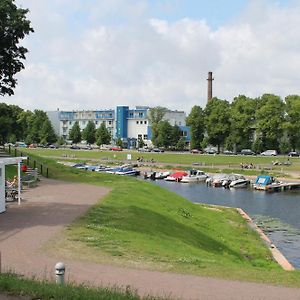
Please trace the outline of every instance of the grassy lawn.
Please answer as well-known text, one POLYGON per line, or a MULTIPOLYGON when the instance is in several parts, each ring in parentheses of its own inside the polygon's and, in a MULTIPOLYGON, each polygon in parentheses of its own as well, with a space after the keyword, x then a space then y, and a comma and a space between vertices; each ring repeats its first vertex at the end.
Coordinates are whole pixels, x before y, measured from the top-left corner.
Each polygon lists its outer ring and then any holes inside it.
MULTIPOLYGON (((36 281, 22 278, 12 274, 2 274, 0 276, 0 299, 2 299, 2 294, 11 295, 30 296, 30 299, 41 299, 45 300, 48 299, 55 300, 53 299, 62 300, 80 300, 84 299, 95 300, 103 299, 116 300, 130 300, 149 299, 147 300, 156 299, 163 299, 161 298, 147 296, 143 298, 138 296, 135 292, 128 289, 124 290, 113 288, 90 288, 83 285, 77 286, 70 284, 62 286, 53 283, 36 281)), ((21 299, 28 299, 27 297, 21 299)))
POLYGON ((163 153, 140 153, 136 151, 126 151, 118 152, 94 150, 92 151, 87 151, 64 149, 26 149, 25 151, 39 156, 52 157, 64 159, 75 156, 76 159, 89 160, 95 160, 99 163, 105 164, 106 160, 126 161, 128 153, 132 155, 132 161, 136 161, 138 157, 143 157, 145 161, 154 160, 156 164, 163 163, 174 167, 182 165, 196 165, 200 168, 234 168, 240 170, 240 163, 253 163, 256 168, 267 168, 272 167, 273 170, 282 172, 287 171, 300 171, 300 158, 293 157, 289 159, 292 165, 288 166, 284 165, 275 166, 271 165, 273 161, 286 162, 288 157, 280 156, 275 157, 253 156, 248 156, 234 155, 230 156, 222 155, 215 155, 192 154, 188 152, 178 153, 167 152, 163 153))
POLYGON ((110 187, 112 191, 101 203, 94 205, 88 213, 69 226, 65 231, 63 238, 59 240, 62 251, 67 257, 86 259, 97 262, 103 262, 126 266, 209 276, 232 279, 262 282, 300 287, 300 271, 289 272, 284 271, 272 260, 269 250, 264 246, 257 233, 249 229, 244 220, 234 209, 212 208, 206 205, 196 205, 173 193, 145 181, 132 178, 92 172, 88 172, 59 165, 50 159, 40 157, 48 166, 50 170, 49 175, 54 178, 76 182, 82 182, 110 187))

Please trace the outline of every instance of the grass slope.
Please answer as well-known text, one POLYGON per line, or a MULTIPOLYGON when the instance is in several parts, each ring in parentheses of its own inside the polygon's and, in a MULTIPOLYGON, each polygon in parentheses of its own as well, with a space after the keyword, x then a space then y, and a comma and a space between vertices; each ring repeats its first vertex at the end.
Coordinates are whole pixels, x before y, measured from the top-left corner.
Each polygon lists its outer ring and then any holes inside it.
POLYGON ((288 272, 282 270, 271 258, 269 250, 264 246, 257 233, 250 230, 245 221, 234 209, 214 208, 204 205, 196 205, 177 195, 145 181, 133 178, 88 172, 55 164, 51 159, 41 158, 49 166, 49 175, 54 178, 112 187, 112 191, 101 203, 94 205, 86 214, 66 229, 66 247, 76 245, 81 251, 81 258, 88 258, 97 262, 100 256, 108 262, 124 265, 133 265, 155 269, 213 276, 227 278, 248 280, 273 283, 300 287, 300 271, 288 272))

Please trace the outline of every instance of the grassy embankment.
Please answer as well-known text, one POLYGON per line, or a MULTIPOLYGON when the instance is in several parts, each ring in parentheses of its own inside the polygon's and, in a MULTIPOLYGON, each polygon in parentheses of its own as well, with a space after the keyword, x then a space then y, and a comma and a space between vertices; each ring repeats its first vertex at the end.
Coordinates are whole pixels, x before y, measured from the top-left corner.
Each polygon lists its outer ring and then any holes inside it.
POLYGON ((201 169, 207 172, 242 173, 246 175, 256 175, 262 172, 271 174, 271 175, 279 177, 287 177, 289 172, 300 172, 300 158, 289 158, 291 165, 281 165, 273 166, 272 161, 286 162, 288 158, 284 156, 271 157, 255 156, 247 156, 235 155, 231 156, 221 155, 213 155, 191 154, 187 152, 181 153, 174 153, 170 152, 160 153, 140 153, 136 151, 124 151, 120 152, 104 151, 95 150, 91 151, 82 151, 66 149, 25 149, 30 153, 46 157, 50 157, 67 161, 84 161, 94 163, 105 164, 109 161, 123 162, 127 162, 127 154, 131 154, 132 158, 132 161, 136 161, 138 157, 143 157, 144 161, 143 164, 159 168, 182 168, 187 169, 192 167, 201 169), (240 163, 253 164, 255 168, 251 170, 240 169, 240 163), (152 164, 147 163, 152 159, 156 162, 152 164))
POLYGON ((218 208, 212 208, 206 205, 196 205, 177 195, 147 182, 131 178, 83 171, 58 165, 49 159, 41 158, 50 167, 50 177, 77 182, 84 182, 112 188, 112 192, 99 203, 92 207, 87 214, 69 226, 65 232, 65 239, 58 242, 65 249, 61 252, 75 257, 97 262, 106 262, 120 265, 176 272, 211 276, 242 280, 246 280, 300 287, 300 271, 289 272, 283 271, 271 258, 270 252, 265 247, 256 232, 252 231, 238 213, 234 209, 218 208))

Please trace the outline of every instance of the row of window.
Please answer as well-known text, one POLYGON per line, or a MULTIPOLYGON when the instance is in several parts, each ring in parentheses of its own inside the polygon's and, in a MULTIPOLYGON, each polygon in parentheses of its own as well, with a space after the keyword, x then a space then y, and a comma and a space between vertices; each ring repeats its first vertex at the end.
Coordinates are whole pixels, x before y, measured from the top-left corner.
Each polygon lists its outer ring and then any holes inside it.
MULTIPOLYGON (((74 123, 71 121, 64 121, 66 120, 62 121, 63 125, 71 125, 74 123)), ((105 121, 94 121, 95 125, 99 125, 97 124, 100 123, 98 124, 103 123, 105 124, 105 121)), ((86 125, 88 121, 80 121, 79 124, 86 125)), ((112 125, 112 121, 110 119, 108 122, 109 125, 112 125)))
POLYGON ((136 121, 136 124, 147 124, 147 123, 146 119, 145 121, 141 120, 142 121, 136 121))
POLYGON ((147 134, 141 135, 143 134, 138 134, 138 139, 148 140, 148 135, 147 134))

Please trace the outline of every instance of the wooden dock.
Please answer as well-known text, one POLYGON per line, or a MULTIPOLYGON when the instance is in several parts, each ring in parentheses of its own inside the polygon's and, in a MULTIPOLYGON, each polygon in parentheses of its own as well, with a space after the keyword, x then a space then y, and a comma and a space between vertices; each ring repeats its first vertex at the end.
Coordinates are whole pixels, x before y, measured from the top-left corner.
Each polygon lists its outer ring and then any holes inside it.
POLYGON ((280 183, 267 185, 265 188, 266 191, 271 192, 279 192, 284 191, 295 190, 300 189, 300 184, 299 182, 297 182, 292 183, 280 183))

